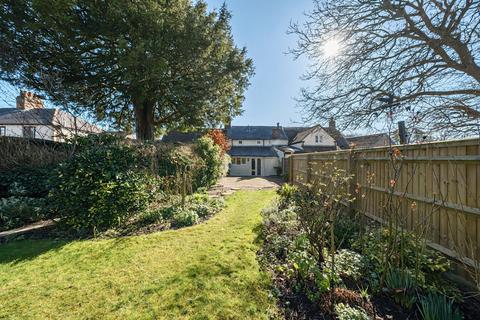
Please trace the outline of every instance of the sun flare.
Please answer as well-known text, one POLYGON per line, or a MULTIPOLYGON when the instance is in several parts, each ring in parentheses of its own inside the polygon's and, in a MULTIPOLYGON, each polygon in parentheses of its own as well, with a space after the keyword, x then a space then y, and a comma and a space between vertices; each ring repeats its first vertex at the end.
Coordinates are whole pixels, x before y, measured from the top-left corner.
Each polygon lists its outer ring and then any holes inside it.
POLYGON ((340 51, 341 51, 341 47, 340 43, 338 39, 333 38, 328 40, 327 40, 323 46, 322 51, 323 49, 323 54, 327 57, 331 58, 339 55, 340 51))

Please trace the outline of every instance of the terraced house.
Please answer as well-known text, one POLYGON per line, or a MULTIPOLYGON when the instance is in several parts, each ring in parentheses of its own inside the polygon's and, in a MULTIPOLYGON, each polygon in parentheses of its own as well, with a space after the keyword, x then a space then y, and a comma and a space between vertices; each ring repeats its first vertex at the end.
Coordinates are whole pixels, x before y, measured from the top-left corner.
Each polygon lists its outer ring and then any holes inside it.
POLYGON ((278 122, 276 126, 231 126, 226 129, 226 134, 229 139, 231 146, 229 153, 232 158, 230 169, 230 175, 235 176, 269 176, 282 174, 282 170, 285 157, 294 153, 317 152, 345 149, 349 147, 348 143, 341 133, 335 128, 335 122, 331 120, 329 126, 325 128, 319 125, 311 127, 282 127, 278 122))

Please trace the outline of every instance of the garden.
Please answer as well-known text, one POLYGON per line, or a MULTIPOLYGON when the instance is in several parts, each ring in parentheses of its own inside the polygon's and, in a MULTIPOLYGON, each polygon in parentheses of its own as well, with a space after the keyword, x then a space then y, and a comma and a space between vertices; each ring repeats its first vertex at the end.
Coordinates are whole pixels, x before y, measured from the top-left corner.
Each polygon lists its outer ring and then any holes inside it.
MULTIPOLYGON (((112 135, 93 135, 85 137, 75 137, 70 143, 54 148, 47 146, 32 148, 30 154, 17 155, 10 165, 4 162, 0 175, 0 231, 21 227, 37 221, 52 219, 56 222, 54 228, 41 236, 66 238, 99 237, 113 237, 145 233, 194 225, 208 218, 223 208, 223 200, 209 198, 205 192, 228 170, 229 159, 223 145, 216 143, 218 133, 208 133, 194 143, 187 145, 172 145, 160 143, 143 143, 131 141, 112 135)), ((2 145, 8 145, 8 138, 3 138, 2 145)))
POLYGON ((366 218, 362 212, 349 210, 351 204, 359 194, 357 190, 351 192, 345 187, 352 178, 345 170, 336 167, 334 162, 325 162, 315 175, 323 178, 313 180, 309 183, 293 185, 285 184, 278 192, 279 197, 272 205, 263 210, 262 247, 258 254, 261 266, 272 275, 274 284, 271 292, 277 299, 285 319, 421 319, 430 320, 477 319, 480 310, 476 291, 454 282, 448 276, 453 267, 453 262, 438 252, 428 247, 426 240, 417 234, 397 227, 394 223, 379 224, 366 218))

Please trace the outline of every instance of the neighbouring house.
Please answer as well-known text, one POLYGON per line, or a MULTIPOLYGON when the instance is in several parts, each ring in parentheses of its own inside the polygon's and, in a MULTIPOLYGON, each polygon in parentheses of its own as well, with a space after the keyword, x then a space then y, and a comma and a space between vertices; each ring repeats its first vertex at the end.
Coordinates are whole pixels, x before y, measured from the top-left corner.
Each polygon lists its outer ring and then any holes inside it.
POLYGON ((16 108, 0 108, 0 136, 9 136, 31 138, 41 139, 55 141, 62 141, 76 134, 81 135, 85 135, 89 133, 101 133, 102 129, 78 117, 74 116, 69 113, 56 108, 45 108, 44 104, 41 97, 30 92, 22 91, 16 100, 16 108))
POLYGON ((387 146, 393 143, 387 133, 380 133, 378 134, 365 135, 359 136, 347 137, 346 139, 349 145, 356 148, 367 148, 387 146))
POLYGON ((174 131, 170 131, 168 134, 164 135, 161 139, 161 141, 168 143, 183 143, 181 144, 192 143, 204 135, 200 132, 186 132, 174 131))

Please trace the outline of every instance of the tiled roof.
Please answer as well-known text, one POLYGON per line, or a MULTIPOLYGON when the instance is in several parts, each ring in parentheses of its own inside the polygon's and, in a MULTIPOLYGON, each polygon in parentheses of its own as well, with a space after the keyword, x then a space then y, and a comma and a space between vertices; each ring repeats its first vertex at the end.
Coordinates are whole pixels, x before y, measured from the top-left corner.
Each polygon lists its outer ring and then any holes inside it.
POLYGON ((273 147, 259 147, 254 146, 250 147, 232 147, 228 152, 229 155, 235 157, 277 157, 277 153, 275 151, 273 147))
POLYGON ((349 144, 345 138, 340 131, 334 128, 326 127, 322 127, 317 125, 312 127, 285 127, 284 129, 288 136, 289 140, 289 144, 292 144, 301 142, 311 133, 317 128, 319 127, 321 128, 334 139, 338 147, 342 149, 349 149, 349 144))
POLYGON ((286 140, 288 139, 282 127, 272 126, 232 126, 226 130, 227 136, 229 139, 236 140, 277 140, 286 140))
POLYGON ((385 146, 389 145, 390 139, 387 133, 381 133, 380 134, 366 135, 362 136, 350 137, 346 138, 349 144, 355 144, 356 149, 357 148, 365 148, 374 147, 385 146))
POLYGON ((60 126, 69 129, 76 129, 81 131, 96 132, 102 132, 102 129, 96 126, 91 124, 84 120, 59 109, 49 108, 39 108, 22 110, 15 108, 0 108, 0 125, 39 125, 60 126))

